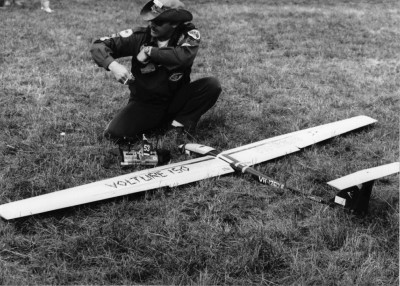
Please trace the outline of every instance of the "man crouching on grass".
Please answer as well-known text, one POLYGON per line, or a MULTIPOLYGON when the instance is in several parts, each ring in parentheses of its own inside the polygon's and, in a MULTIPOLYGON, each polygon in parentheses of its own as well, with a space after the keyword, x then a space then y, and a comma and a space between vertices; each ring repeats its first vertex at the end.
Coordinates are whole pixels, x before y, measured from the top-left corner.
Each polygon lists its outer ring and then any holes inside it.
POLYGON ((127 141, 135 141, 141 137, 143 133, 153 129, 169 125, 177 144, 182 144, 187 133, 193 132, 201 116, 215 104, 221 92, 221 87, 217 79, 209 77, 190 82, 191 67, 198 51, 200 40, 200 33, 190 21, 193 17, 191 13, 183 8, 185 6, 178 0, 155 0, 147 3, 140 12, 141 17, 149 23, 147 27, 143 27, 125 30, 116 34, 96 40, 93 44, 90 51, 95 62, 100 66, 113 73, 118 82, 128 85, 130 90, 130 98, 128 103, 123 109, 119 111, 106 128, 104 136, 118 143, 123 143, 127 141), (114 59, 131 56, 131 71, 119 63, 114 59))

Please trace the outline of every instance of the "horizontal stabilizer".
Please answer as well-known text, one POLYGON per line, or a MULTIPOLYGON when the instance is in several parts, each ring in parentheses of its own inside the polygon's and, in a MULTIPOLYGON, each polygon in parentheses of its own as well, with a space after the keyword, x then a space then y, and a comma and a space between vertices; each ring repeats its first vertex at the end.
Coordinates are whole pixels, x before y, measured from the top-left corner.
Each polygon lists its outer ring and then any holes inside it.
POLYGON ((368 169, 365 169, 348 175, 331 181, 327 183, 332 186, 339 190, 347 189, 348 188, 362 184, 366 182, 375 180, 379 178, 394 174, 399 173, 400 169, 400 165, 399 161, 394 163, 388 164, 368 169))

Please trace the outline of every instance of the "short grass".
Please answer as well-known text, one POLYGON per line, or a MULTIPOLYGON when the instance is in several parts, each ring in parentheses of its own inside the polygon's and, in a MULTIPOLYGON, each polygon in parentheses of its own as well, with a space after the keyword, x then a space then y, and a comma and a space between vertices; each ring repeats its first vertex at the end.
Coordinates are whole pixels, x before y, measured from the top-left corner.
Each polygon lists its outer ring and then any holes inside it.
MULTIPOLYGON (((367 218, 354 217, 339 209, 330 209, 289 193, 278 193, 270 187, 262 186, 242 175, 229 175, 173 189, 162 189, 8 222, 0 222, 0 284, 105 284, 180 285, 398 285, 399 183, 395 175, 376 181, 367 218)), ((193 68, 193 79, 211 75, 218 77, 223 85, 223 91, 217 105, 202 118, 196 135, 198 142, 216 147, 222 150, 281 134, 362 114, 376 118, 379 122, 373 127, 333 139, 295 154, 257 166, 259 170, 308 192, 330 198, 336 193, 325 182, 362 169, 396 161, 399 155, 399 89, 400 11, 398 1, 297 0, 203 1, 186 0, 186 5, 192 11, 203 38, 200 51, 193 68)), ((115 147, 101 137, 106 124, 127 101, 128 91, 103 69, 96 67, 89 54, 90 43, 95 38, 142 24, 137 15, 145 1, 61 0, 50 3, 56 12, 50 15, 40 11, 38 1, 29 2, 26 7, 1 10, 0 77, 0 204, 87 183, 133 171, 121 169, 111 150, 115 147)))

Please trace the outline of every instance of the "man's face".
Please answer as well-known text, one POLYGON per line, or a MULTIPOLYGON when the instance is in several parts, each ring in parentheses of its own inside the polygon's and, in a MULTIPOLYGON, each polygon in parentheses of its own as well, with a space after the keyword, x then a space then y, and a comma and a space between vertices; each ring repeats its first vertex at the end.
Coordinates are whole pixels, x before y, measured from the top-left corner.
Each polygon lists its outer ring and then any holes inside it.
POLYGON ((151 30, 151 36, 156 38, 159 40, 163 41, 169 39, 172 35, 177 25, 172 24, 168 22, 163 22, 155 20, 149 21, 149 23, 151 30))

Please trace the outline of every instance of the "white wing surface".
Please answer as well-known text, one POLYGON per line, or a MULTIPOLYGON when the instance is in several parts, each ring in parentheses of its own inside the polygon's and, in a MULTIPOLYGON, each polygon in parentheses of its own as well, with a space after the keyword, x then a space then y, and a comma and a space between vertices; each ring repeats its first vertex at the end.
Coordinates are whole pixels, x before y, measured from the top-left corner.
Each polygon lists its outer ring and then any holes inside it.
POLYGON ((50 193, 0 205, 0 216, 8 220, 55 210, 102 200, 125 195, 168 186, 173 187, 189 183, 234 172, 234 171, 227 163, 210 156, 199 158, 168 165, 140 171, 96 182, 50 193))
MULTIPOLYGON (((206 156, 200 158, 132 173, 92 183, 9 203, 0 205, 0 217, 7 219, 12 219, 31 215, 111 198, 158 188, 168 186, 172 187, 234 172, 227 162, 211 156, 206 156)), ((248 165, 256 164, 296 152, 305 147, 313 144, 376 122, 376 120, 366 116, 358 116, 352 118, 307 129, 275 137, 226 151, 221 154, 228 155, 241 162, 248 165)))
POLYGON ((362 170, 337 179, 331 181, 326 183, 340 190, 346 189, 369 181, 375 180, 379 178, 391 175, 400 172, 400 162, 392 163, 372 168, 362 170))
POLYGON ((351 118, 310 128, 282 135, 232 149, 222 152, 222 154, 228 155, 241 162, 249 165, 253 165, 280 157, 292 153, 299 151, 300 149, 322 141, 348 132, 377 122, 378 121, 367 116, 357 116, 351 118))

